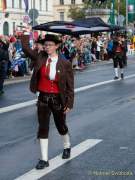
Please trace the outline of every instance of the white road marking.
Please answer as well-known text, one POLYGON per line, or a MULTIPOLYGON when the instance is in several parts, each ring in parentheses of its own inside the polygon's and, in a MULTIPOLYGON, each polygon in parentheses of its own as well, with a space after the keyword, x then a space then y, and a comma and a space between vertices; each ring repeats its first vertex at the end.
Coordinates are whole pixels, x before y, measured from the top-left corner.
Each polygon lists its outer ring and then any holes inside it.
POLYGON ((128 150, 130 148, 126 147, 120 147, 120 150, 128 150))
MULTIPOLYGON (((118 81, 122 80, 120 79, 116 80, 110 80, 97 83, 89 85, 83 87, 77 88, 76 87, 75 92, 79 92, 82 91, 93 88, 94 87, 96 87, 107 84, 117 81, 118 81)), ((123 78, 126 79, 127 79, 135 77, 135 74, 134 74, 132 75, 130 75, 123 78)))
POLYGON ((36 103, 37 100, 36 99, 34 100, 29 101, 21 103, 20 103, 13 105, 1 108, 0 109, 0 114, 11 111, 19 109, 30 106, 36 103))
POLYGON ((23 79, 16 79, 11 81, 9 80, 8 82, 8 80, 4 82, 4 87, 5 85, 16 84, 24 82, 30 81, 30 77, 27 78, 23 79))
MULTIPOLYGON (((26 102, 20 103, 13 105, 1 108, 0 109, 0 114, 8 112, 19 109, 30 106, 36 104, 37 99, 35 99, 33 100, 28 101, 26 102)), ((76 93, 90 89, 96 87, 107 84, 117 81, 118 81, 122 80, 120 79, 116 80, 110 80, 97 83, 93 84, 92 84, 78 88, 75 89, 75 93, 76 93)), ((127 76, 123 79, 127 79, 135 77, 135 74, 133 74, 131 75, 127 76)))
POLYGON ((75 158, 86 151, 90 149, 102 141, 101 139, 88 139, 75 146, 71 149, 71 155, 70 159, 64 160, 61 158, 61 154, 57 156, 49 161, 50 166, 46 168, 43 170, 39 170, 33 169, 25 174, 15 179, 16 180, 37 180, 42 177, 46 175, 52 171, 68 162, 75 158))

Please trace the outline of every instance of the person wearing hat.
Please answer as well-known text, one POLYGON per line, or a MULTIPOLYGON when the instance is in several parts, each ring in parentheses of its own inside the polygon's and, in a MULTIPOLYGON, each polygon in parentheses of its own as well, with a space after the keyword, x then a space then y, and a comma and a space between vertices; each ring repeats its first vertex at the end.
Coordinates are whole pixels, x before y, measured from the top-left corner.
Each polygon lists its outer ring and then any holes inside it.
POLYGON ((113 58, 113 63, 115 75, 114 80, 120 79, 119 78, 119 67, 120 69, 120 75, 121 79, 124 79, 124 67, 123 58, 125 51, 125 44, 124 44, 120 35, 117 35, 113 41, 113 46, 112 50, 113 58))
POLYGON ((37 136, 40 142, 41 152, 42 157, 36 166, 36 169, 42 169, 49 166, 48 155, 48 142, 49 124, 51 112, 53 115, 55 124, 59 133, 63 139, 63 147, 64 149, 62 155, 62 159, 66 159, 70 158, 71 150, 71 146, 69 132, 68 128, 66 124, 66 114, 73 108, 74 96, 74 79, 71 62, 63 60, 61 56, 57 53, 59 46, 61 42, 56 35, 51 34, 47 34, 45 37, 43 46, 44 50, 42 53, 38 54, 34 52, 30 49, 28 44, 29 40, 29 37, 25 35, 21 37, 22 44, 24 53, 26 53, 34 62, 35 60, 33 73, 30 84, 30 90, 34 93, 39 92, 37 104, 37 108, 38 120, 39 126, 37 136))

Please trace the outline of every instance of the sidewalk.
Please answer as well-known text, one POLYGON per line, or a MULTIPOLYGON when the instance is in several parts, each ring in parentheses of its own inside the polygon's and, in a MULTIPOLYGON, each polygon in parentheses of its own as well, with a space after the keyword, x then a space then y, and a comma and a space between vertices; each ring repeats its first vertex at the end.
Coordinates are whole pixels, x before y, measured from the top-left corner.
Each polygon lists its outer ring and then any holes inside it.
POLYGON ((30 80, 31 76, 32 75, 25 75, 25 76, 10 78, 5 80, 4 85, 16 84, 17 83, 26 82, 30 80))

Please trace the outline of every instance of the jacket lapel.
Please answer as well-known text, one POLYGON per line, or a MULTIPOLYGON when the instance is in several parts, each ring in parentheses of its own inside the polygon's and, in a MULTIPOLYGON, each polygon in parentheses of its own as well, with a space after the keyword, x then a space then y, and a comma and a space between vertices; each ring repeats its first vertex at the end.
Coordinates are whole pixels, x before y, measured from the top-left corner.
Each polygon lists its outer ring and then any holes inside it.
POLYGON ((58 61, 56 67, 56 72, 58 76, 59 79, 61 77, 62 65, 62 60, 59 54, 58 56, 58 61))
POLYGON ((40 68, 41 68, 44 63, 45 65, 48 57, 43 57, 42 54, 41 54, 38 59, 36 63, 35 69, 37 73, 38 72, 40 68))

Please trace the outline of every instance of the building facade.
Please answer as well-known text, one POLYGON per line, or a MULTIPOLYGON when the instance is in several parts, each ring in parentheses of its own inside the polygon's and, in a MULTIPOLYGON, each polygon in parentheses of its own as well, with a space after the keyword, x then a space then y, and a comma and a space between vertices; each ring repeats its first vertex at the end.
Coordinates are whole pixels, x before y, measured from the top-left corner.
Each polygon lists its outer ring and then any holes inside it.
POLYGON ((0 12, 0 34, 8 35, 13 34, 17 27, 25 25, 29 23, 31 23, 31 25, 34 25, 50 21, 54 20, 53 19, 53 0, 28 0, 29 4, 29 11, 30 9, 34 9, 38 10, 31 13, 31 18, 29 18, 28 13, 25 12, 25 7, 24 0, 7 0, 7 6, 3 13, 2 9, 0 12))
POLYGON ((70 7, 75 5, 81 7, 82 7, 83 3, 84 0, 55 0, 54 3, 54 20, 69 21, 72 19, 68 17, 69 13, 69 11, 70 7))
MULTIPOLYGON (((69 11, 70 7, 75 5, 81 8, 82 6, 83 8, 84 0, 55 0, 54 3, 54 20, 58 20, 71 21, 72 19, 68 17, 69 13, 69 11)), ((109 22, 108 21, 110 15, 110 11, 112 10, 108 9, 88 9, 88 12, 86 12, 86 16, 87 18, 89 17, 93 17, 97 16, 102 18, 105 22, 109 22)))
POLYGON ((93 17, 100 17, 104 22, 108 23, 110 16, 110 14, 111 10, 106 8, 107 9, 88 9, 86 12, 86 18, 93 17))

